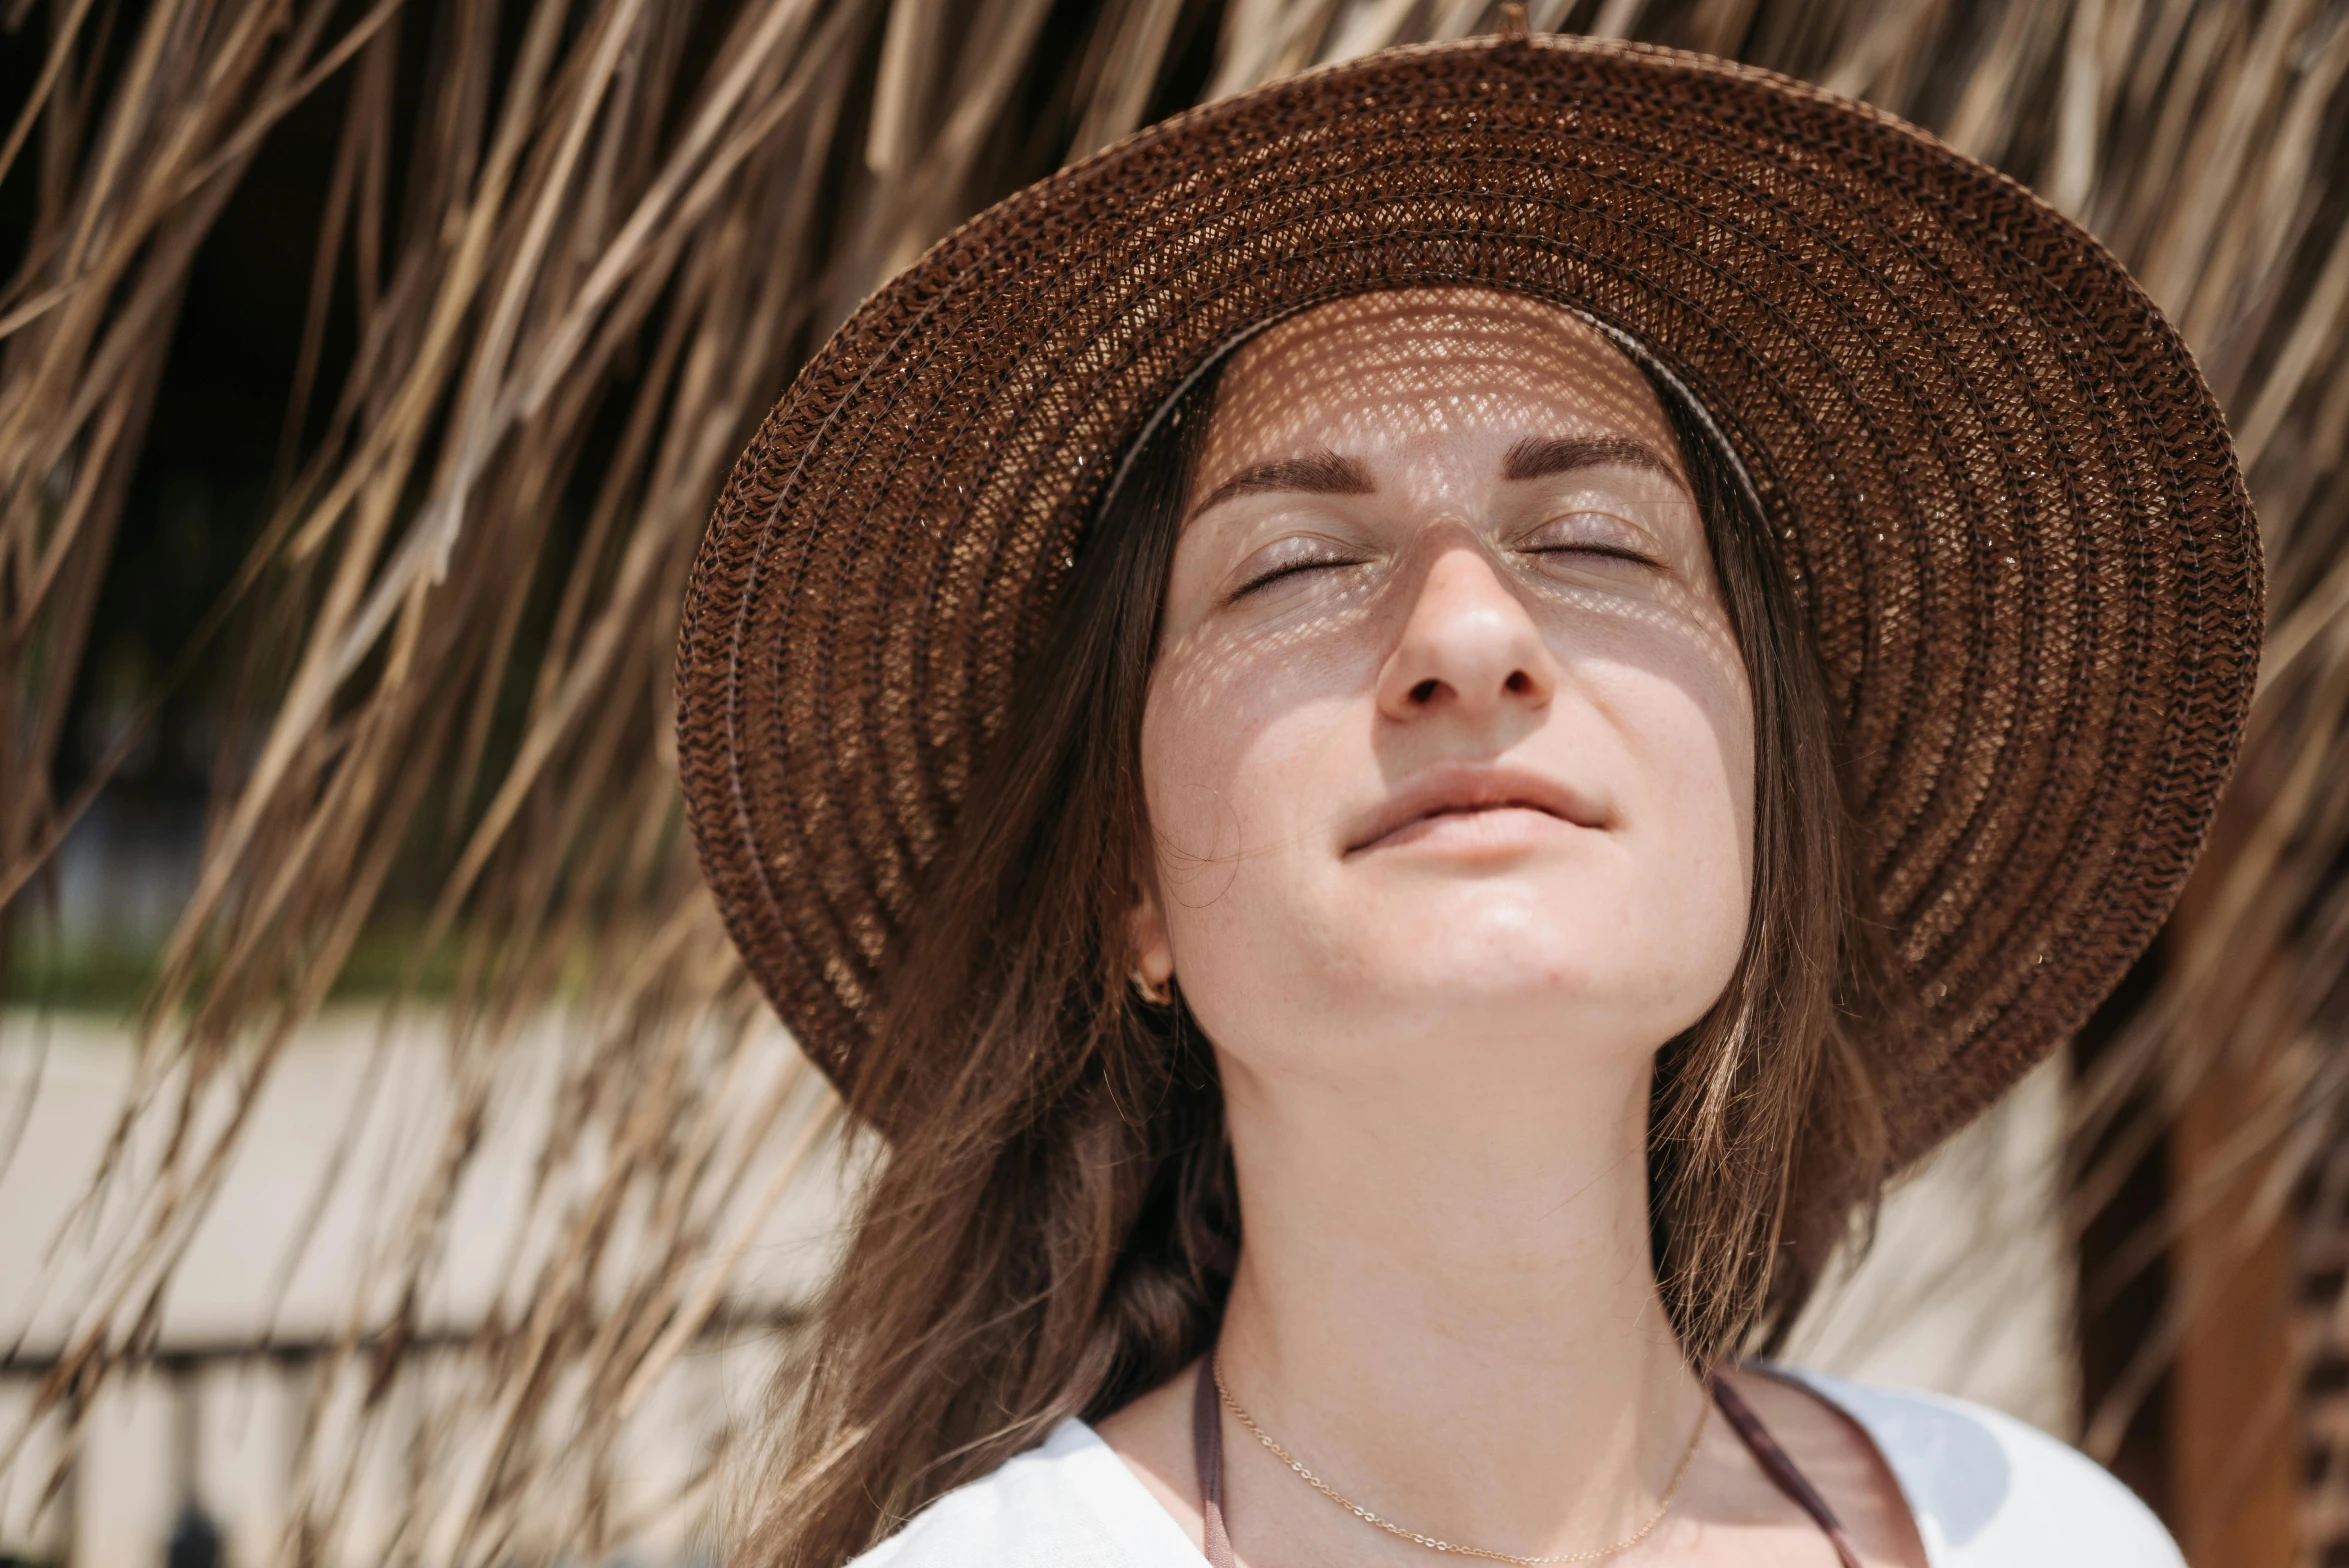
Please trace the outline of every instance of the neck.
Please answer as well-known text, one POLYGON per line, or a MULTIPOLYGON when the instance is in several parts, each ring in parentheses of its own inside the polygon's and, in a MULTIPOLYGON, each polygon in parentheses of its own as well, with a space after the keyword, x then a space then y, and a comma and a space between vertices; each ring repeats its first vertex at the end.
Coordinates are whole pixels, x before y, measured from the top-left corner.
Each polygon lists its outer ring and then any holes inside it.
MULTIPOLYGON (((1645 1154, 1649 1067, 1644 1060, 1618 1071, 1528 1088, 1525 1074, 1480 1068, 1410 1085, 1266 1081, 1227 1060, 1224 1079, 1242 1199, 1244 1246, 1219 1349, 1231 1392, 1288 1450, 1359 1504, 1415 1529, 1525 1555, 1595 1545, 1637 1527, 1667 1482, 1704 1400, 1670 1333, 1650 1261, 1645 1154)), ((1462 1061, 1457 1044, 1426 1059, 1462 1061)), ((1338 1524, 1360 1527, 1303 1493, 1338 1524)))

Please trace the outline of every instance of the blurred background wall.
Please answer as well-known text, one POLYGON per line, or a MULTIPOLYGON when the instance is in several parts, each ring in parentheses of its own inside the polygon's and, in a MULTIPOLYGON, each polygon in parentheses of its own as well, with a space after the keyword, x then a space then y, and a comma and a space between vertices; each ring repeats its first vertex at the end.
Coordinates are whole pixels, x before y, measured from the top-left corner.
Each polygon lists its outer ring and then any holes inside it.
MULTIPOLYGON (((1480 0, 0 0, 0 1367, 0 1556, 52 1563, 680 1560, 702 1556, 861 1157, 733 965, 683 848, 668 753, 668 666, 683 575, 724 469, 798 364, 872 287, 977 207, 1164 114, 1321 62, 1497 25, 1480 0)), ((2056 1060, 1892 1197, 1873 1252, 1821 1299, 1795 1339, 1797 1360, 1996 1403, 2090 1448, 2162 1512, 2198 1564, 2349 1563, 2349 1138, 2349 11, 2349 0, 1536 0, 1529 24, 1731 54, 1867 98, 2002 166, 2105 239, 2181 325, 2233 420, 2270 553, 2272 631, 2247 758, 2187 900, 2121 992, 2056 1060)))

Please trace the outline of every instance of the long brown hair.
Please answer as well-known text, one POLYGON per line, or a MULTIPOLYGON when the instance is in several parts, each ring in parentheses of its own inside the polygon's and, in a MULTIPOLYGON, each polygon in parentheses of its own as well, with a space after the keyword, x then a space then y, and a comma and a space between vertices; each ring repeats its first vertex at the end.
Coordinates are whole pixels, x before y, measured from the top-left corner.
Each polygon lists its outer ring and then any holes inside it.
MULTIPOLYGON (((1071 570, 1056 618, 929 879, 918 923, 902 935, 871 1051, 859 1062, 849 1108, 888 1136, 811 1334, 777 1385, 787 1432, 741 1560, 775 1568, 831 1568, 862 1551, 940 1493, 986 1472, 1072 1414, 1097 1419, 1172 1376, 1215 1339, 1240 1243, 1240 1216, 1213 1053, 1183 1009, 1143 1006, 1129 989, 1126 920, 1147 835, 1138 743, 1166 581, 1194 461, 1215 397, 1210 369, 1140 442, 1071 570)), ((1664 1302, 1686 1353, 1700 1367, 1782 1328, 1881 1183, 1884 1138, 1873 1058, 1889 972, 1867 897, 1860 838, 1838 787, 1834 718, 1785 577, 1736 468, 1675 382, 1644 365, 1676 427, 1749 677, 1757 730, 1754 881, 1745 945, 1732 982, 1706 1017, 1661 1051, 1650 1113, 1650 1227, 1664 1302)))

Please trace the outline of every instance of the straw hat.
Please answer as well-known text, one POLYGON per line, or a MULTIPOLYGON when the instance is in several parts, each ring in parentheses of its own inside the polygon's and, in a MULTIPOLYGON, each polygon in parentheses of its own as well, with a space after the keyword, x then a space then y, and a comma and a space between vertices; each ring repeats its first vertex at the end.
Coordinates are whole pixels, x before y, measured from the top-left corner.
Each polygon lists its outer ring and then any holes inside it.
POLYGON ((717 508, 688 592, 678 676, 681 783, 705 871, 748 966, 806 1051, 843 1079, 867 1036, 876 977, 1121 456, 1192 371, 1272 320, 1336 298, 1404 286, 1487 285, 1555 302, 1642 346, 1704 406, 1752 480, 1847 728, 1877 885, 1922 1012, 1894 1067, 1901 1154, 1914 1155, 1985 1104, 2084 1020, 2158 929, 2199 847, 2239 744, 2262 635, 2260 545, 2221 413, 2170 324, 2098 243, 2015 183, 1877 111, 1757 69, 1637 45, 1519 35, 1387 52, 1177 116, 982 212, 864 304, 805 369, 743 455, 717 508))

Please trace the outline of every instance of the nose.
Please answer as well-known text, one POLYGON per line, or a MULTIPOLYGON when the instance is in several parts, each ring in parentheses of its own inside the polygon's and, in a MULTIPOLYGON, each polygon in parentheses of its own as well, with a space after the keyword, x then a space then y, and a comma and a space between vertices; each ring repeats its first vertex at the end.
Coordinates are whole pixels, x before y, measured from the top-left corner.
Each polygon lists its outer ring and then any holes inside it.
POLYGON ((1539 712, 1552 701, 1560 669, 1521 602, 1500 579, 1480 549, 1461 543, 1438 552, 1420 582, 1403 631, 1380 671, 1377 702, 1384 717, 1407 722, 1447 712, 1473 723, 1507 711, 1539 712))

